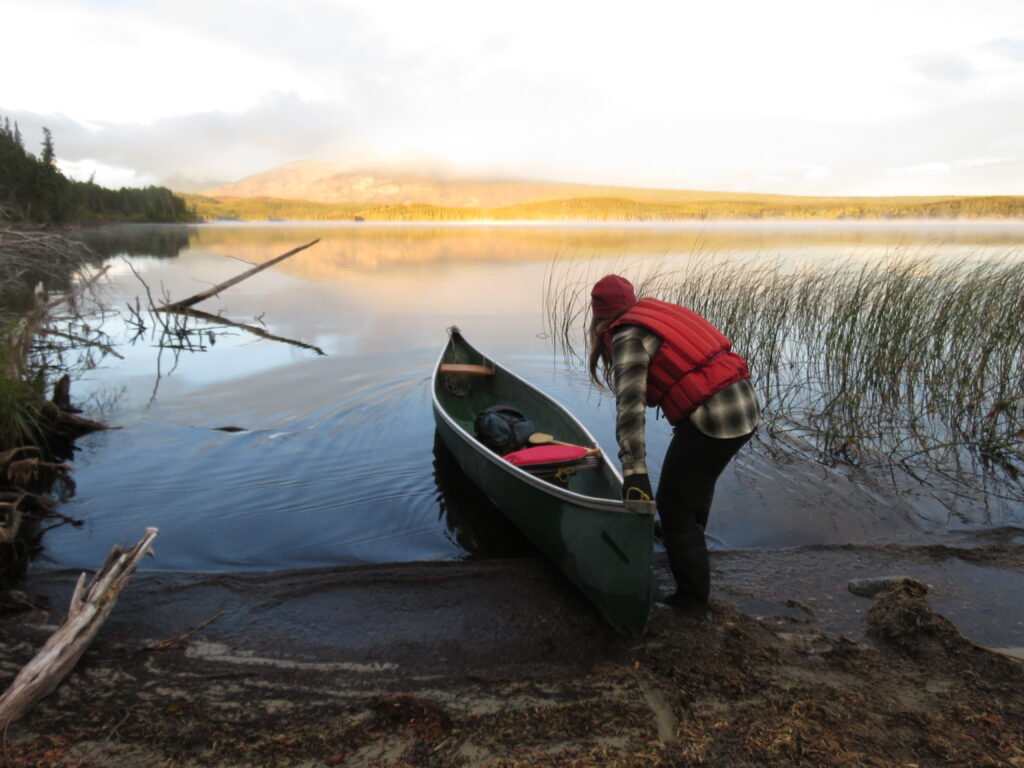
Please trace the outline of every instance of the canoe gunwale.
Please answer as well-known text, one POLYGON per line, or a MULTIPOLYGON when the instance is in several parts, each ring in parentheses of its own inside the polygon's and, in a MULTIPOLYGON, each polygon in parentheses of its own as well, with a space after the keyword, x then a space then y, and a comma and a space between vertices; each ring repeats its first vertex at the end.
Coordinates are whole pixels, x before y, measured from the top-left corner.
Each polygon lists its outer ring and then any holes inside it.
MULTIPOLYGON (((447 412, 437 396, 437 381, 447 348, 446 344, 436 363, 431 381, 431 393, 434 411, 457 436, 477 453, 483 456, 493 465, 522 482, 548 495, 576 506, 599 511, 641 517, 652 517, 653 512, 628 509, 621 500, 607 499, 584 495, 555 485, 537 477, 509 462, 485 447, 447 412)), ((496 371, 511 377, 540 396, 571 419, 590 440, 594 446, 598 445, 596 439, 576 417, 556 400, 515 373, 494 361, 490 360, 496 371)), ((609 463, 607 468, 621 483, 622 479, 616 467, 609 463)), ((602 451, 602 460, 607 461, 602 451)))

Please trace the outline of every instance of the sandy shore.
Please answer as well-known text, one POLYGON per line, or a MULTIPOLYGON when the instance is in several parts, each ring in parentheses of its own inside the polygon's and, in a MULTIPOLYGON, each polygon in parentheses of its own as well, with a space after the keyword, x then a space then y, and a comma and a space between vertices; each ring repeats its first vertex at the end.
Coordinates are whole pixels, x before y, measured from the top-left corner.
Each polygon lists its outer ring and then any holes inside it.
MULTIPOLYGON (((535 559, 377 566, 265 574, 139 574, 129 586, 97 641, 67 682, 6 734, 5 755, 10 766, 673 766, 691 764, 722 766, 1024 766, 1024 663, 1012 657, 1024 648, 1024 532, 1005 530, 943 539, 943 545, 828 547, 715 553, 715 611, 704 619, 658 607, 644 640, 629 644, 613 634, 547 564, 535 559), (846 591, 850 579, 904 573, 932 586, 926 598, 906 588, 864 599, 846 591), (223 610, 224 616, 187 640, 162 650, 146 650, 148 644, 185 633, 223 610)), ((53 610, 4 618, 0 674, 9 681, 59 621, 76 573, 36 573, 27 590, 48 597, 53 610)))

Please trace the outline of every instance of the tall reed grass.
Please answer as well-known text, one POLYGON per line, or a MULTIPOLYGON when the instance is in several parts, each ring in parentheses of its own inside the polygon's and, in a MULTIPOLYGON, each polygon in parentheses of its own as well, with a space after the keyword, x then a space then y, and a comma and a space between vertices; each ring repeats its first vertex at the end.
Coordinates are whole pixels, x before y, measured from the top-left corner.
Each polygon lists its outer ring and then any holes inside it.
MULTIPOLYGON (((764 407, 763 435, 774 448, 811 452, 819 461, 899 468, 920 481, 961 492, 981 492, 1024 502, 1024 261, 1014 255, 988 260, 909 257, 897 254, 870 263, 843 261, 795 267, 784 262, 693 256, 682 269, 669 270, 657 263, 622 265, 621 273, 633 280, 639 294, 682 304, 702 314, 731 338, 735 349, 747 358, 764 407)), ((583 261, 552 263, 544 290, 549 329, 570 365, 581 362, 593 275, 583 261)))

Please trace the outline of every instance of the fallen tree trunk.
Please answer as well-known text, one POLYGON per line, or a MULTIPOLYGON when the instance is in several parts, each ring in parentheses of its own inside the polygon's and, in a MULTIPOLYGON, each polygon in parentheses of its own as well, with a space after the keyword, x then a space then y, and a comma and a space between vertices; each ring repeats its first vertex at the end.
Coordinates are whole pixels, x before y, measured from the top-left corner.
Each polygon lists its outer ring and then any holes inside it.
POLYGON ((194 295, 188 298, 159 307, 155 311, 177 312, 188 308, 205 299, 218 294, 222 291, 287 258, 318 243, 321 239, 317 239, 271 259, 207 290, 194 295))
POLYGON ((284 343, 301 348, 311 350, 322 356, 327 355, 320 347, 293 339, 272 334, 265 330, 253 325, 233 321, 218 315, 191 308, 169 310, 165 307, 161 310, 171 312, 178 315, 196 318, 212 324, 217 324, 242 329, 260 338, 284 343))
POLYGON ((158 534, 158 528, 147 528, 143 540, 127 551, 115 546, 103 566, 87 587, 85 572, 80 576, 72 597, 67 616, 64 621, 39 652, 22 670, 0 698, 0 729, 4 729, 12 722, 26 715, 36 703, 56 689, 87 649, 105 619, 113 608, 121 590, 134 572, 142 557, 149 553, 151 544, 158 534))

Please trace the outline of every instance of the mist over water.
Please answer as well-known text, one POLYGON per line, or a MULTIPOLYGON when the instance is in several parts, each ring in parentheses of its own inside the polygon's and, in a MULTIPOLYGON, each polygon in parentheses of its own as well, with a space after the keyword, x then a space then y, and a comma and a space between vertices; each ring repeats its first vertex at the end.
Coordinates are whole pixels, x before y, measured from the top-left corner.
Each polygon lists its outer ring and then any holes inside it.
MULTIPOLYGON (((183 298, 318 236, 321 243, 201 304, 202 309, 324 351, 263 339, 237 328, 218 328, 194 351, 159 348, 150 335, 128 343, 137 332, 123 311, 105 322, 125 359, 108 358, 73 387, 73 398, 119 429, 85 438, 75 462, 77 493, 61 510, 86 524, 48 532, 38 567, 94 567, 115 543, 134 542, 147 524, 160 527, 159 558, 147 566, 175 570, 263 569, 520 554, 529 547, 502 527, 504 522, 435 444, 428 379, 449 325, 458 325, 472 343, 569 406, 614 458, 614 402, 592 388, 582 368, 556 348, 544 302, 545 286, 558 279, 584 295, 592 279, 622 269, 684 269, 694 258, 779 260, 793 269, 843 259, 872 261, 899 253, 951 259, 1021 258, 1024 228, 1018 223, 872 223, 867 225, 758 223, 669 226, 220 225, 110 228, 87 235, 112 268, 104 298, 113 310, 146 296, 136 271, 156 297, 183 298)), ((1020 507, 982 498, 938 499, 932 490, 900 478, 876 476, 773 451, 771 445, 751 443, 720 479, 708 534, 718 549, 931 539, 949 530, 1022 523, 1020 507)), ((671 430, 650 411, 648 425, 650 468, 656 479, 671 430)))

